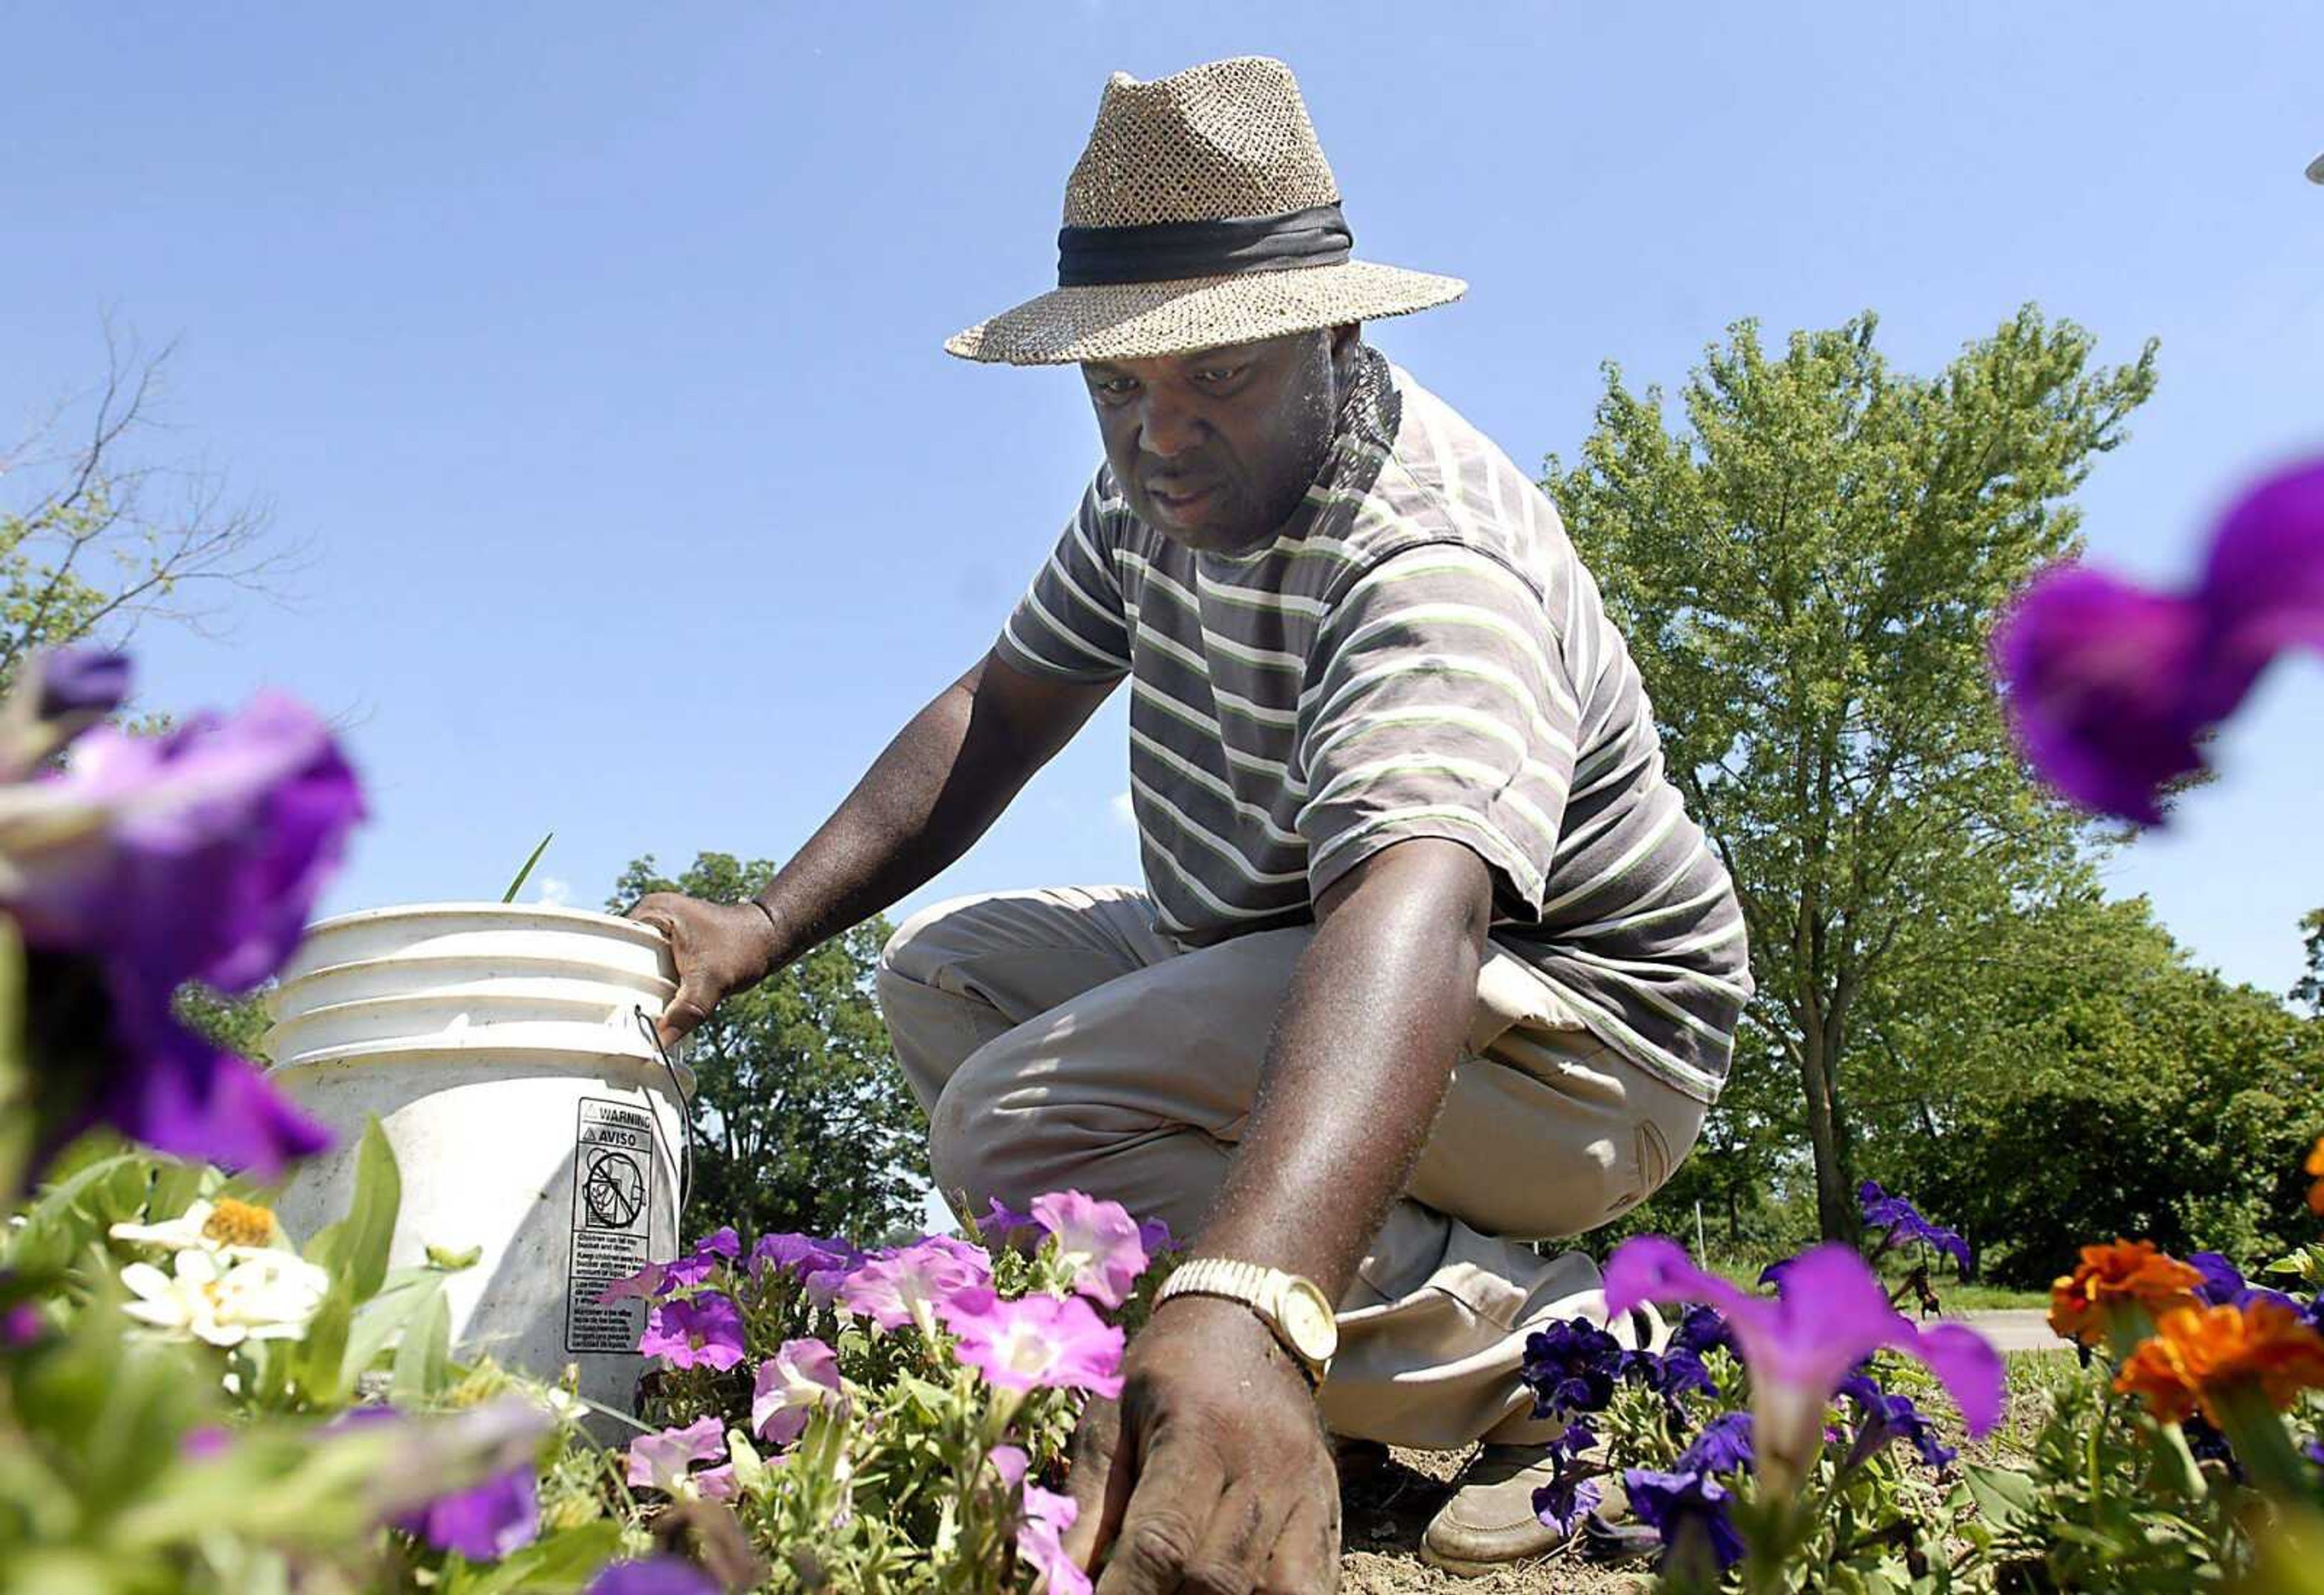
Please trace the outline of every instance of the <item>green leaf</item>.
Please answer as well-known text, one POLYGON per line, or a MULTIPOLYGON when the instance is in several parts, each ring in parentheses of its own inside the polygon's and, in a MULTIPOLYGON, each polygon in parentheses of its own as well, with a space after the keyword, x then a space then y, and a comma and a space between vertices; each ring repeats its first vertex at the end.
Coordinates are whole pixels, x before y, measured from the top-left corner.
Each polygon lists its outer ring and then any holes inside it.
POLYGON ((438 1393, 445 1384, 448 1361, 450 1324, 448 1303, 439 1289, 428 1296, 425 1305, 407 1324, 394 1356, 391 1397, 398 1404, 416 1404, 438 1393))
POLYGON ((443 1276, 429 1269, 401 1269, 391 1272, 380 1291, 356 1309, 342 1363, 342 1384, 350 1389, 358 1377, 371 1368, 383 1351, 401 1334, 408 1334, 433 1299, 440 1299, 443 1276))
POLYGON ((509 886, 502 899, 503 903, 512 903, 553 838, 554 834, 552 830, 541 839, 509 886))
POLYGON ((0 916, 0 1191, 15 1192, 21 1189, 36 1129, 30 1106, 31 1077, 23 1045, 26 1013, 24 1000, 24 953, 14 921, 0 916))
POLYGON ((290 1378, 310 1402, 327 1406, 337 1405, 354 1386, 346 1366, 355 1305, 353 1286, 346 1276, 337 1276, 311 1320, 290 1363, 290 1378))
POLYGON ((2036 1502, 2036 1486, 2032 1477, 2015 1470, 1981 1464, 1969 1464, 1963 1468, 1964 1480, 1986 1524, 1997 1531, 2024 1526, 2036 1502))
POLYGON ((378 1292, 387 1273, 389 1252, 401 1198, 401 1180, 395 1158, 375 1117, 367 1125, 358 1150, 354 1195, 347 1216, 320 1231, 309 1244, 307 1254, 337 1277, 345 1277, 353 1286, 355 1301, 367 1300, 378 1292))
POLYGON ((487 1572, 462 1567, 462 1576, 447 1582, 447 1595, 512 1595, 515 1591, 543 1591, 550 1595, 581 1589, 620 1549, 620 1526, 609 1520, 600 1520, 554 1534, 505 1557, 487 1572))

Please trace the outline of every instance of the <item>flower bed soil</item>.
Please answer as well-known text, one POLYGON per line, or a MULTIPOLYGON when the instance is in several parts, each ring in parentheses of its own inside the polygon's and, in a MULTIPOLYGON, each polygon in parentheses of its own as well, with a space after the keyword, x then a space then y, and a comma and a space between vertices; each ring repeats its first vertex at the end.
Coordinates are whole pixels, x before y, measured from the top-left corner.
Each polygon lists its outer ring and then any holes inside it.
POLYGON ((1342 1595, 1547 1595, 1572 1591, 1581 1595, 1628 1595, 1648 1589, 1647 1581, 1632 1572, 1594 1565, 1567 1553, 1511 1565, 1508 1569, 1478 1579, 1457 1578, 1422 1563, 1417 1550, 1427 1522, 1447 1496, 1466 1453, 1398 1451, 1387 1466, 1350 1481, 1343 1491, 1342 1595))

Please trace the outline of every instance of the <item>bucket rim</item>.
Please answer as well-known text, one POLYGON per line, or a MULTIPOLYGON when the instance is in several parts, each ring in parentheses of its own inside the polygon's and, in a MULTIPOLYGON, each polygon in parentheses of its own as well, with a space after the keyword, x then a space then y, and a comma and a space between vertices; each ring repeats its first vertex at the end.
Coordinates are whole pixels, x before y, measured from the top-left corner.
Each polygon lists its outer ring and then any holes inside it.
MULTIPOLYGON (((325 1065, 383 1059, 401 1063, 420 1063, 434 1058, 447 1064, 474 1065, 482 1048, 448 1046, 435 1037, 353 1043, 297 1055, 268 1064, 264 1074, 271 1076, 325 1065)), ((666 1080, 659 1059, 651 1056, 566 1046, 533 1044, 499 1044, 488 1050, 504 1052, 528 1064, 566 1062, 586 1065, 622 1065, 645 1075, 650 1084, 666 1080)), ((696 1090, 696 1074, 687 1063, 673 1058, 670 1066, 689 1100, 696 1090)))
POLYGON ((669 940, 662 932, 645 923, 596 910, 541 903, 503 903, 469 900, 402 904, 347 911, 312 922, 304 930, 308 937, 349 927, 400 918, 429 917, 481 918, 494 917, 540 917, 616 934, 647 946, 666 947, 669 940))
MULTIPOLYGON (((633 982, 651 982, 645 993, 674 996, 678 983, 669 977, 599 965, 578 965, 588 973, 571 973, 577 967, 569 958, 542 954, 482 954, 396 953, 379 956, 346 960, 306 969, 265 989, 264 995, 272 1012, 274 999, 300 986, 358 970, 393 970, 400 973, 471 966, 484 960, 511 972, 504 976, 477 976, 477 980, 503 979, 512 981, 559 980, 580 983, 600 982, 639 991, 633 982)), ((425 996, 428 992, 415 991, 406 995, 425 996)))

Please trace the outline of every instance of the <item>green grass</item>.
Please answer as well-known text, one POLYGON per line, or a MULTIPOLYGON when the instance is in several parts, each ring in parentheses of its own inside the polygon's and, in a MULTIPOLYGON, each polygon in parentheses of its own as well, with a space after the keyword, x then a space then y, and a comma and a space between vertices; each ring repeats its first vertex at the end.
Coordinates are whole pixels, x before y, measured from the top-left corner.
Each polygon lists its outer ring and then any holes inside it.
MULTIPOLYGON (((2050 1300, 2045 1291, 2018 1289, 1981 1282, 1965 1284, 1948 1275, 1933 1275, 1932 1284, 1946 1314, 1999 1309, 2046 1309, 2050 1300)), ((1717 1259, 1711 1264, 1712 1270, 1745 1289, 1754 1289, 1762 1264, 1717 1259)), ((1884 1283, 1893 1293, 1904 1280, 1907 1269, 1885 1261, 1879 1271, 1884 1283)), ((1909 1297, 1899 1304, 1908 1316, 1915 1315, 1916 1309, 1909 1297)))

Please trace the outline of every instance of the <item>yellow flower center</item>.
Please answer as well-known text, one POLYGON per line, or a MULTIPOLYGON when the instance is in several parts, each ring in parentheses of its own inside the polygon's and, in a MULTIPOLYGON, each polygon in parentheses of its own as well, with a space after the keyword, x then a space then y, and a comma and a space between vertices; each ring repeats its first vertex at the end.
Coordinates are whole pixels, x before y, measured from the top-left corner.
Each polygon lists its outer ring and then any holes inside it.
POLYGON ((217 1201, 202 1229, 203 1237, 220 1244, 261 1247, 270 1244, 276 1231, 274 1214, 263 1206, 223 1196, 217 1201))

